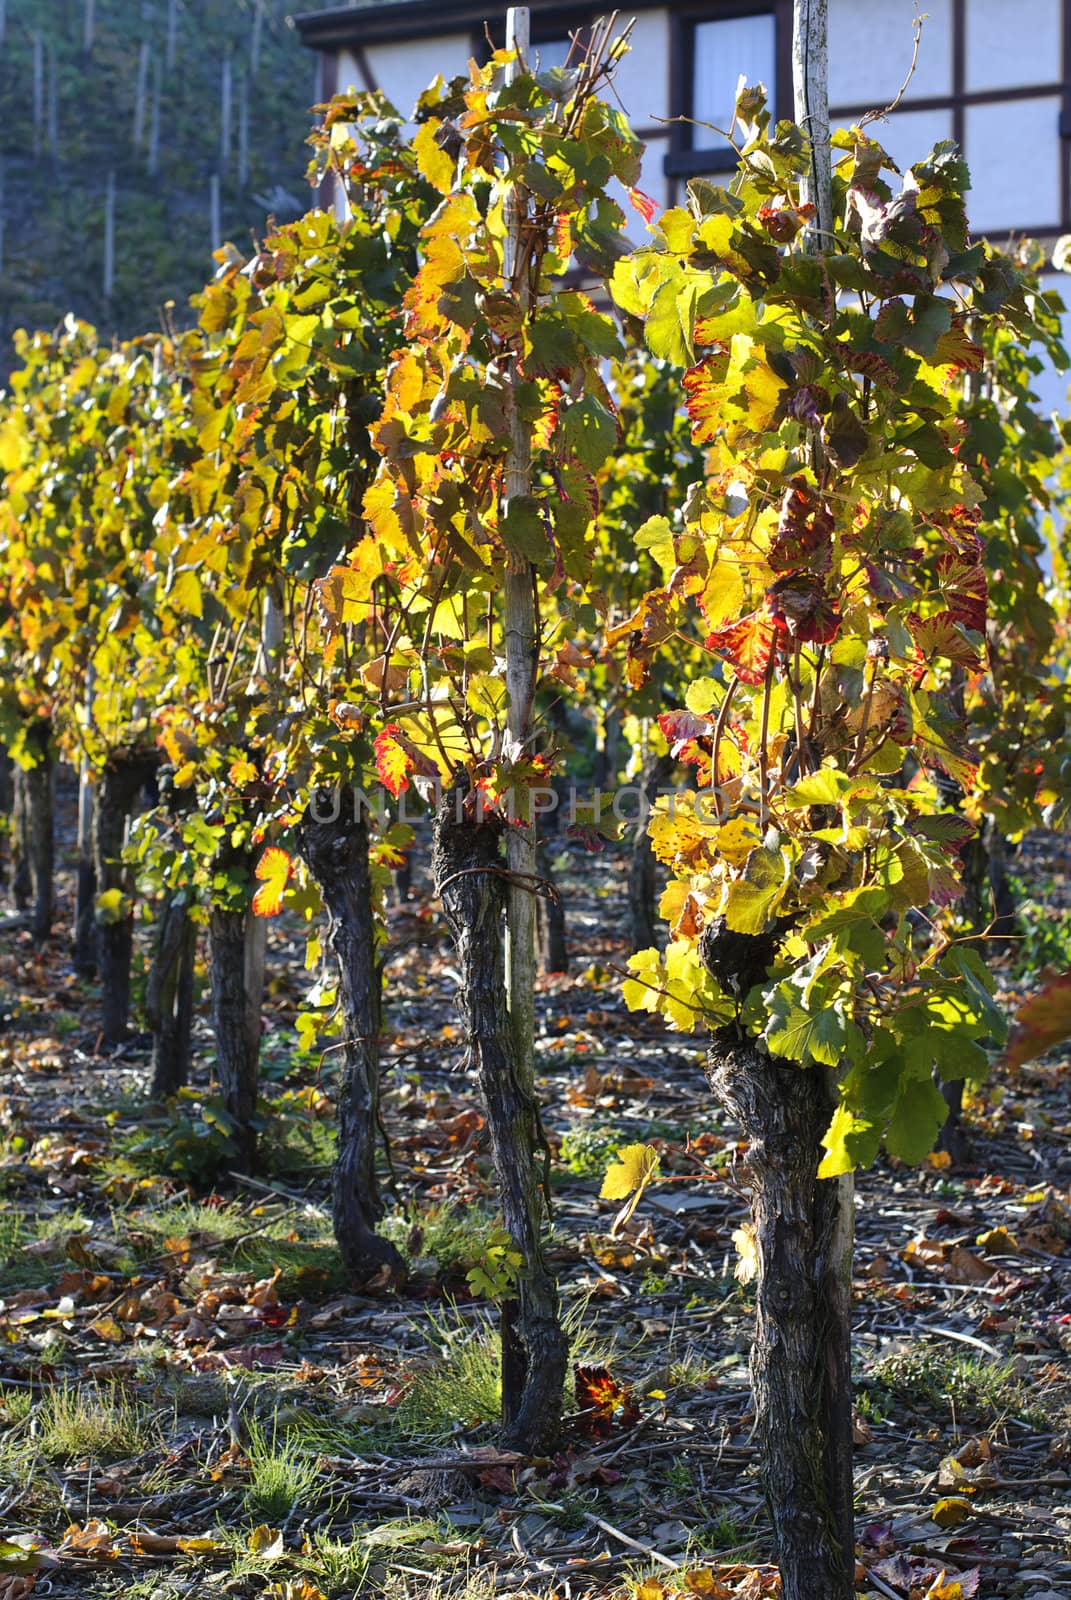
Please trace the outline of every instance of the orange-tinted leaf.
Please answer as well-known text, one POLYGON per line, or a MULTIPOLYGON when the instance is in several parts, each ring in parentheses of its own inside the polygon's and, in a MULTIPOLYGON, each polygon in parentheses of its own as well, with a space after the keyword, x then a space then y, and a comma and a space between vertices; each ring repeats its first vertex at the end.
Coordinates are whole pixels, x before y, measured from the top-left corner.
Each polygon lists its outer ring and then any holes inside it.
POLYGON ((397 725, 390 724, 376 737, 374 745, 376 769, 381 780, 395 799, 408 788, 408 777, 412 767, 410 757, 398 737, 400 731, 397 725))
POLYGON ((960 666, 975 668, 980 664, 978 652, 965 636, 952 612, 947 610, 923 619, 913 612, 907 620, 916 651, 915 672, 916 681, 921 681, 925 667, 936 658, 942 658, 960 666))
POLYGON ((383 784, 395 798, 408 789, 410 774, 432 777, 438 776, 437 768, 401 730, 397 724, 389 724, 377 735, 374 745, 376 769, 383 784))
POLYGON ((1049 974, 1038 992, 1025 1001, 1016 1012, 1010 1038, 1003 1057, 1003 1065, 1015 1068, 1038 1058, 1051 1048, 1071 1038, 1071 970, 1058 975, 1049 974))
POLYGON ((627 1429, 635 1425, 639 1417, 639 1411, 633 1399, 629 1388, 618 1383, 605 1366, 583 1366, 578 1364, 574 1368, 574 1390, 578 1409, 582 1414, 582 1428, 593 1437, 607 1437, 616 1421, 627 1429))
POLYGON ((772 657, 776 636, 774 620, 766 610, 753 612, 735 623, 711 633, 706 640, 706 647, 726 657, 743 683, 753 685, 763 682, 772 657))
POLYGON ((284 892, 292 870, 291 857, 279 847, 268 847, 257 863, 255 875, 261 886, 254 895, 252 908, 255 915, 267 917, 276 915, 281 909, 284 892))
POLYGON ((686 371, 682 380, 686 398, 686 408, 692 427, 694 440, 697 445, 713 441, 724 424, 725 380, 729 365, 728 354, 719 352, 707 357, 701 362, 686 371))

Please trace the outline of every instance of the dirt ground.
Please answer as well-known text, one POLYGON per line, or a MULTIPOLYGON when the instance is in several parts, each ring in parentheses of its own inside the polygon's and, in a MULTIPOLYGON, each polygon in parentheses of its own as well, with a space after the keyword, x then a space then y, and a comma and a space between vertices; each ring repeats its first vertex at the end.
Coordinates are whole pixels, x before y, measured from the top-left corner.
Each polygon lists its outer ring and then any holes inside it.
MULTIPOLYGON (((737 1279, 735 1233, 747 1216, 736 1132, 713 1107, 702 1073, 701 1043, 624 1010, 617 970, 626 959, 623 855, 561 859, 573 970, 539 982, 537 1071, 553 1153, 554 1249, 577 1364, 610 1370, 604 1413, 571 1411, 554 1458, 520 1462, 495 1447, 495 1307, 467 1279, 494 1245, 494 1192, 482 1116, 463 1071, 451 947, 418 870, 414 899, 390 909, 385 1054, 391 1233, 412 1262, 403 1290, 355 1291, 332 1247, 328 1211, 334 1052, 300 1047, 294 1024, 309 984, 297 928, 275 921, 263 1067, 270 1114, 256 1181, 207 1176, 220 1150, 202 995, 193 1090, 169 1118, 144 1106, 149 1041, 140 1035, 111 1058, 96 1050, 95 994, 70 968, 71 857, 66 813, 60 915, 53 944, 38 952, 12 913, 0 929, 0 1194, 0 1542, 0 1600, 24 1595, 170 1600, 196 1595, 517 1597, 777 1593, 755 1456, 747 1375, 751 1291, 737 1279), (615 1148, 641 1139, 660 1148, 663 1176, 619 1238, 609 1233, 615 1207, 597 1194, 615 1148), (28 1534, 47 1548, 26 1558, 28 1534)), ((1071 1077, 1061 1056, 969 1096, 969 1159, 956 1166, 937 1156, 918 1172, 884 1160, 858 1178, 855 1331, 859 1593, 917 1599, 1052 1600, 1071 1594, 1071 1077)), ((1034 840, 1018 865, 1037 903, 1021 950, 999 972, 1009 1002, 1029 984, 1028 960, 1050 949, 1066 918, 1067 842, 1034 840)))

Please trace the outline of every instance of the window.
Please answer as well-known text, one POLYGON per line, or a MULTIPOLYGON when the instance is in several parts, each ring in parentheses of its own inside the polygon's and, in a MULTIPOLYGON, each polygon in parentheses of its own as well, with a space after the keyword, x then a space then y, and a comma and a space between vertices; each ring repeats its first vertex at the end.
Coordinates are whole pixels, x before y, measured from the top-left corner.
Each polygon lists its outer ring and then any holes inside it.
POLYGON ((749 84, 765 84, 772 107, 776 96, 776 21, 771 13, 700 21, 695 24, 692 58, 692 116, 696 122, 714 126, 692 126, 692 148, 730 151, 724 138, 715 128, 728 131, 732 120, 738 82, 742 75, 749 84))
MULTIPOLYGON (((573 49, 573 42, 568 36, 546 40, 532 39, 529 53, 533 60, 532 64, 543 71, 558 67, 564 67, 573 49)), ((573 55, 572 65, 578 65, 583 58, 583 40, 573 55)))
POLYGON ((762 83, 766 87, 770 111, 775 116, 787 114, 782 102, 786 87, 790 94, 790 68, 786 62, 791 40, 792 0, 690 0, 683 0, 679 10, 671 14, 670 114, 693 120, 671 123, 670 148, 663 167, 667 175, 682 178, 705 173, 729 173, 736 165, 735 151, 718 129, 728 131, 732 121, 738 83, 742 77, 750 84, 762 83))

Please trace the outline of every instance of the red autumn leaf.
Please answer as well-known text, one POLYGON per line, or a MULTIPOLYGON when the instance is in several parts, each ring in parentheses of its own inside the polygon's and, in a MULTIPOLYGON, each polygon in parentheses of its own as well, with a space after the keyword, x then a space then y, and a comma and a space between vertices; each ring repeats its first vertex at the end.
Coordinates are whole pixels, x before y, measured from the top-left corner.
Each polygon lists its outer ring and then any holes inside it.
POLYGON ((713 731, 713 724, 708 718, 698 716, 686 710, 681 710, 659 714, 658 721, 661 730, 671 748, 671 755, 678 757, 683 748, 699 739, 709 738, 713 731))
POLYGON ((939 558, 937 566, 939 584, 949 612, 953 620, 980 634, 985 629, 988 600, 988 588, 986 572, 972 549, 969 553, 946 553, 939 558))
POLYGON ((606 838, 593 824, 581 823, 570 823, 565 830, 566 836, 580 843, 585 850, 593 854, 603 852, 606 847, 606 838))
POLYGON ((768 670, 776 639, 775 622, 767 610, 753 612, 732 624, 711 633, 705 642, 707 648, 725 656, 734 668, 742 683, 753 685, 762 683, 768 670))
POLYGON ((628 198, 632 206, 643 218, 646 223, 651 223, 658 209, 657 203, 650 197, 637 188, 628 188, 627 192, 628 198))
POLYGON ((915 648, 915 656, 913 674, 916 683, 920 682, 928 665, 938 657, 969 669, 975 669, 981 664, 977 650, 964 635, 958 620, 951 611, 944 611, 927 618, 921 618, 914 612, 908 616, 908 626, 915 648))
POLYGON ((1002 1059, 1002 1065, 1013 1068, 1037 1059, 1051 1048, 1071 1038, 1071 971, 1060 974, 1049 973, 1043 977, 1042 987, 1019 1007, 1015 1015, 1011 1034, 1002 1059))
POLYGON ((804 566, 815 573, 828 571, 831 564, 834 514, 807 484, 792 484, 786 490, 782 500, 777 531, 769 553, 769 564, 776 571, 788 571, 804 566))
POLYGON ((759 207, 758 220, 774 240, 779 243, 789 243, 801 230, 807 221, 815 214, 816 208, 813 203, 807 202, 797 206, 788 203, 782 206, 770 205, 759 207))
POLYGON ((836 600, 829 595, 820 579, 801 572, 793 572, 777 580, 767 592, 767 601, 772 619, 778 631, 792 642, 831 643, 838 632, 840 621, 836 600))
POLYGON ((396 798, 409 787, 409 777, 412 773, 432 777, 438 776, 437 768, 401 730, 397 724, 389 724, 376 736, 374 747, 377 773, 386 788, 396 798))
POLYGON ((276 915, 281 909, 284 892, 292 870, 291 857, 280 847, 268 847, 256 865, 255 875, 262 885, 253 896, 252 909, 255 915, 267 917, 276 915))
POLYGON ((608 1436, 616 1422, 626 1429, 633 1427, 639 1418, 639 1410, 632 1397, 631 1389, 618 1383, 605 1366, 583 1366, 578 1364, 574 1368, 574 1392, 583 1430, 595 1438, 608 1436))
POLYGON ((962 316, 954 316, 950 329, 938 338, 934 358, 936 362, 953 366, 957 370, 972 373, 981 371, 984 364, 985 355, 983 346, 970 338, 967 332, 965 320, 962 316))
POLYGON ((896 372, 885 358, 873 351, 855 351, 843 341, 835 341, 830 347, 834 352, 843 370, 860 375, 883 387, 895 388, 898 380, 896 372))

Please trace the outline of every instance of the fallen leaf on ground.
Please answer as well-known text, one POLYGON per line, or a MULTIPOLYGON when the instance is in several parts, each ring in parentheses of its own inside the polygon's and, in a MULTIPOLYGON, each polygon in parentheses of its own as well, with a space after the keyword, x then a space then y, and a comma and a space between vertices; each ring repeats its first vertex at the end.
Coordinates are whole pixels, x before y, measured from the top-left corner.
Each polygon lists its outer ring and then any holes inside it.
POLYGON ((945 1529, 959 1527, 972 1513, 971 1503, 961 1497, 950 1496, 938 1500, 931 1513, 932 1519, 939 1527, 945 1529))

